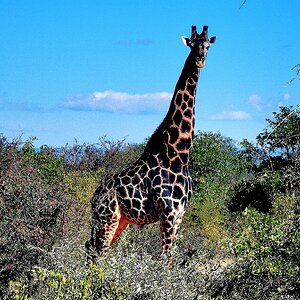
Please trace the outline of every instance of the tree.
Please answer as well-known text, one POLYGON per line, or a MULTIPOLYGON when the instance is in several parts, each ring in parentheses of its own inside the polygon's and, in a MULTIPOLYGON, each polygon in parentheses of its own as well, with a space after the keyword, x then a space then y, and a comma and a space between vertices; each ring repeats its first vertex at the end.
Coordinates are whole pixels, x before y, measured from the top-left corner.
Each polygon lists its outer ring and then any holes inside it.
POLYGON ((274 119, 267 119, 268 127, 261 133, 257 137, 257 141, 259 146, 273 154, 277 155, 281 155, 284 159, 291 159, 295 154, 299 156, 300 144, 300 112, 299 107, 295 108, 291 106, 292 107, 280 107, 280 112, 273 112, 274 119))
POLYGON ((225 182, 230 183, 238 177, 244 172, 246 160, 242 158, 233 140, 227 137, 222 136, 220 133, 206 132, 200 132, 194 139, 192 152, 190 165, 191 175, 196 186, 201 178, 205 178, 213 182, 225 182))
MULTIPOLYGON (((280 107, 279 112, 273 112, 273 119, 267 119, 267 127, 257 137, 257 147, 245 139, 242 143, 242 154, 252 161, 252 166, 253 178, 250 186, 255 190, 257 184, 266 186, 268 191, 284 191, 297 196, 300 192, 300 114, 299 107, 280 107)), ((255 191, 254 195, 258 194, 255 191)))

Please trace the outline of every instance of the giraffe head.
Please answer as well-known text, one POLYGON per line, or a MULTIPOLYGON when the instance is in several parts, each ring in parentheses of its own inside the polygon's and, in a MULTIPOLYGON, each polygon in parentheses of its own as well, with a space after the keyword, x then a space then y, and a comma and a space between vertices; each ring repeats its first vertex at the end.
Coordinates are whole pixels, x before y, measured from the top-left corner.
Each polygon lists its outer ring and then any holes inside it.
POLYGON ((192 56, 194 57, 195 61, 197 67, 200 68, 204 67, 205 63, 205 61, 209 47, 215 42, 216 38, 215 36, 210 38, 208 38, 208 26, 203 26, 202 34, 198 34, 197 31, 196 26, 192 25, 192 31, 191 38, 183 37, 182 38, 183 42, 185 45, 190 47, 192 56))

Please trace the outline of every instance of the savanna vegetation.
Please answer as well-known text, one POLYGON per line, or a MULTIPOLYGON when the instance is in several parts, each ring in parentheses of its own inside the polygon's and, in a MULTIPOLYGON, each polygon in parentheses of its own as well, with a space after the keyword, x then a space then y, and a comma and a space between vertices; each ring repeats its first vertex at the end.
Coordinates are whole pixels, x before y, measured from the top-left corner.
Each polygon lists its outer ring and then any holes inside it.
POLYGON ((144 144, 132 145, 122 141, 111 141, 101 137, 98 144, 81 144, 76 141, 71 145, 56 149, 46 146, 36 149, 32 138, 24 142, 19 138, 12 141, 0 135, 0 299, 300 299, 300 235, 299 231, 300 193, 300 110, 295 107, 282 107, 266 123, 266 127, 257 137, 255 145, 245 139, 240 145, 218 133, 200 132, 195 136, 191 162, 191 173, 196 186, 181 228, 173 261, 169 261, 160 255, 160 245, 157 224, 150 225, 141 231, 134 228, 127 229, 105 258, 100 258, 97 264, 86 265, 84 243, 88 238, 90 226, 90 197, 106 175, 119 171, 140 155, 143 150, 144 144))

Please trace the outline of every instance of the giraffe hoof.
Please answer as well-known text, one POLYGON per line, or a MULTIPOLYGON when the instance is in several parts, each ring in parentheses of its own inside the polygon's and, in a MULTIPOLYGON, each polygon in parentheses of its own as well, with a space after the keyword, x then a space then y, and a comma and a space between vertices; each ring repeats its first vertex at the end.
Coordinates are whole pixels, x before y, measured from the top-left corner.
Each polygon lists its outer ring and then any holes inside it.
POLYGON ((92 263, 96 263, 97 257, 98 256, 95 252, 93 245, 90 240, 85 243, 86 251, 86 258, 88 265, 92 263))
POLYGON ((86 261, 88 266, 94 264, 96 264, 97 260, 97 256, 95 255, 87 255, 86 261))
POLYGON ((86 250, 89 250, 87 251, 91 250, 92 246, 92 244, 90 240, 88 240, 87 242, 86 240, 85 246, 86 250))

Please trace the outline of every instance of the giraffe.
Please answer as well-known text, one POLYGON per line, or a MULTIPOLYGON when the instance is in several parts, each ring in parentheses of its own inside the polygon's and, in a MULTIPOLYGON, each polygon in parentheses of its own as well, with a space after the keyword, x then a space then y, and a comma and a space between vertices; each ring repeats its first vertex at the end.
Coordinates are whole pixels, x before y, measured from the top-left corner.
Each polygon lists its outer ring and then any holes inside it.
POLYGON ((182 37, 183 43, 191 48, 178 81, 167 114, 160 125, 149 139, 141 156, 137 161, 119 173, 108 178, 97 188, 91 201, 92 215, 92 227, 90 240, 86 242, 87 253, 93 261, 97 256, 91 254, 94 249, 101 255, 105 255, 108 251, 110 245, 114 243, 129 224, 133 224, 139 227, 159 221, 162 252, 172 254, 173 244, 188 202, 192 193, 192 180, 189 174, 188 166, 194 131, 194 110, 196 90, 199 76, 199 69, 204 66, 208 48, 215 42, 216 37, 208 38, 208 26, 204 26, 201 34, 197 33, 196 26, 192 26, 191 38, 182 37))

